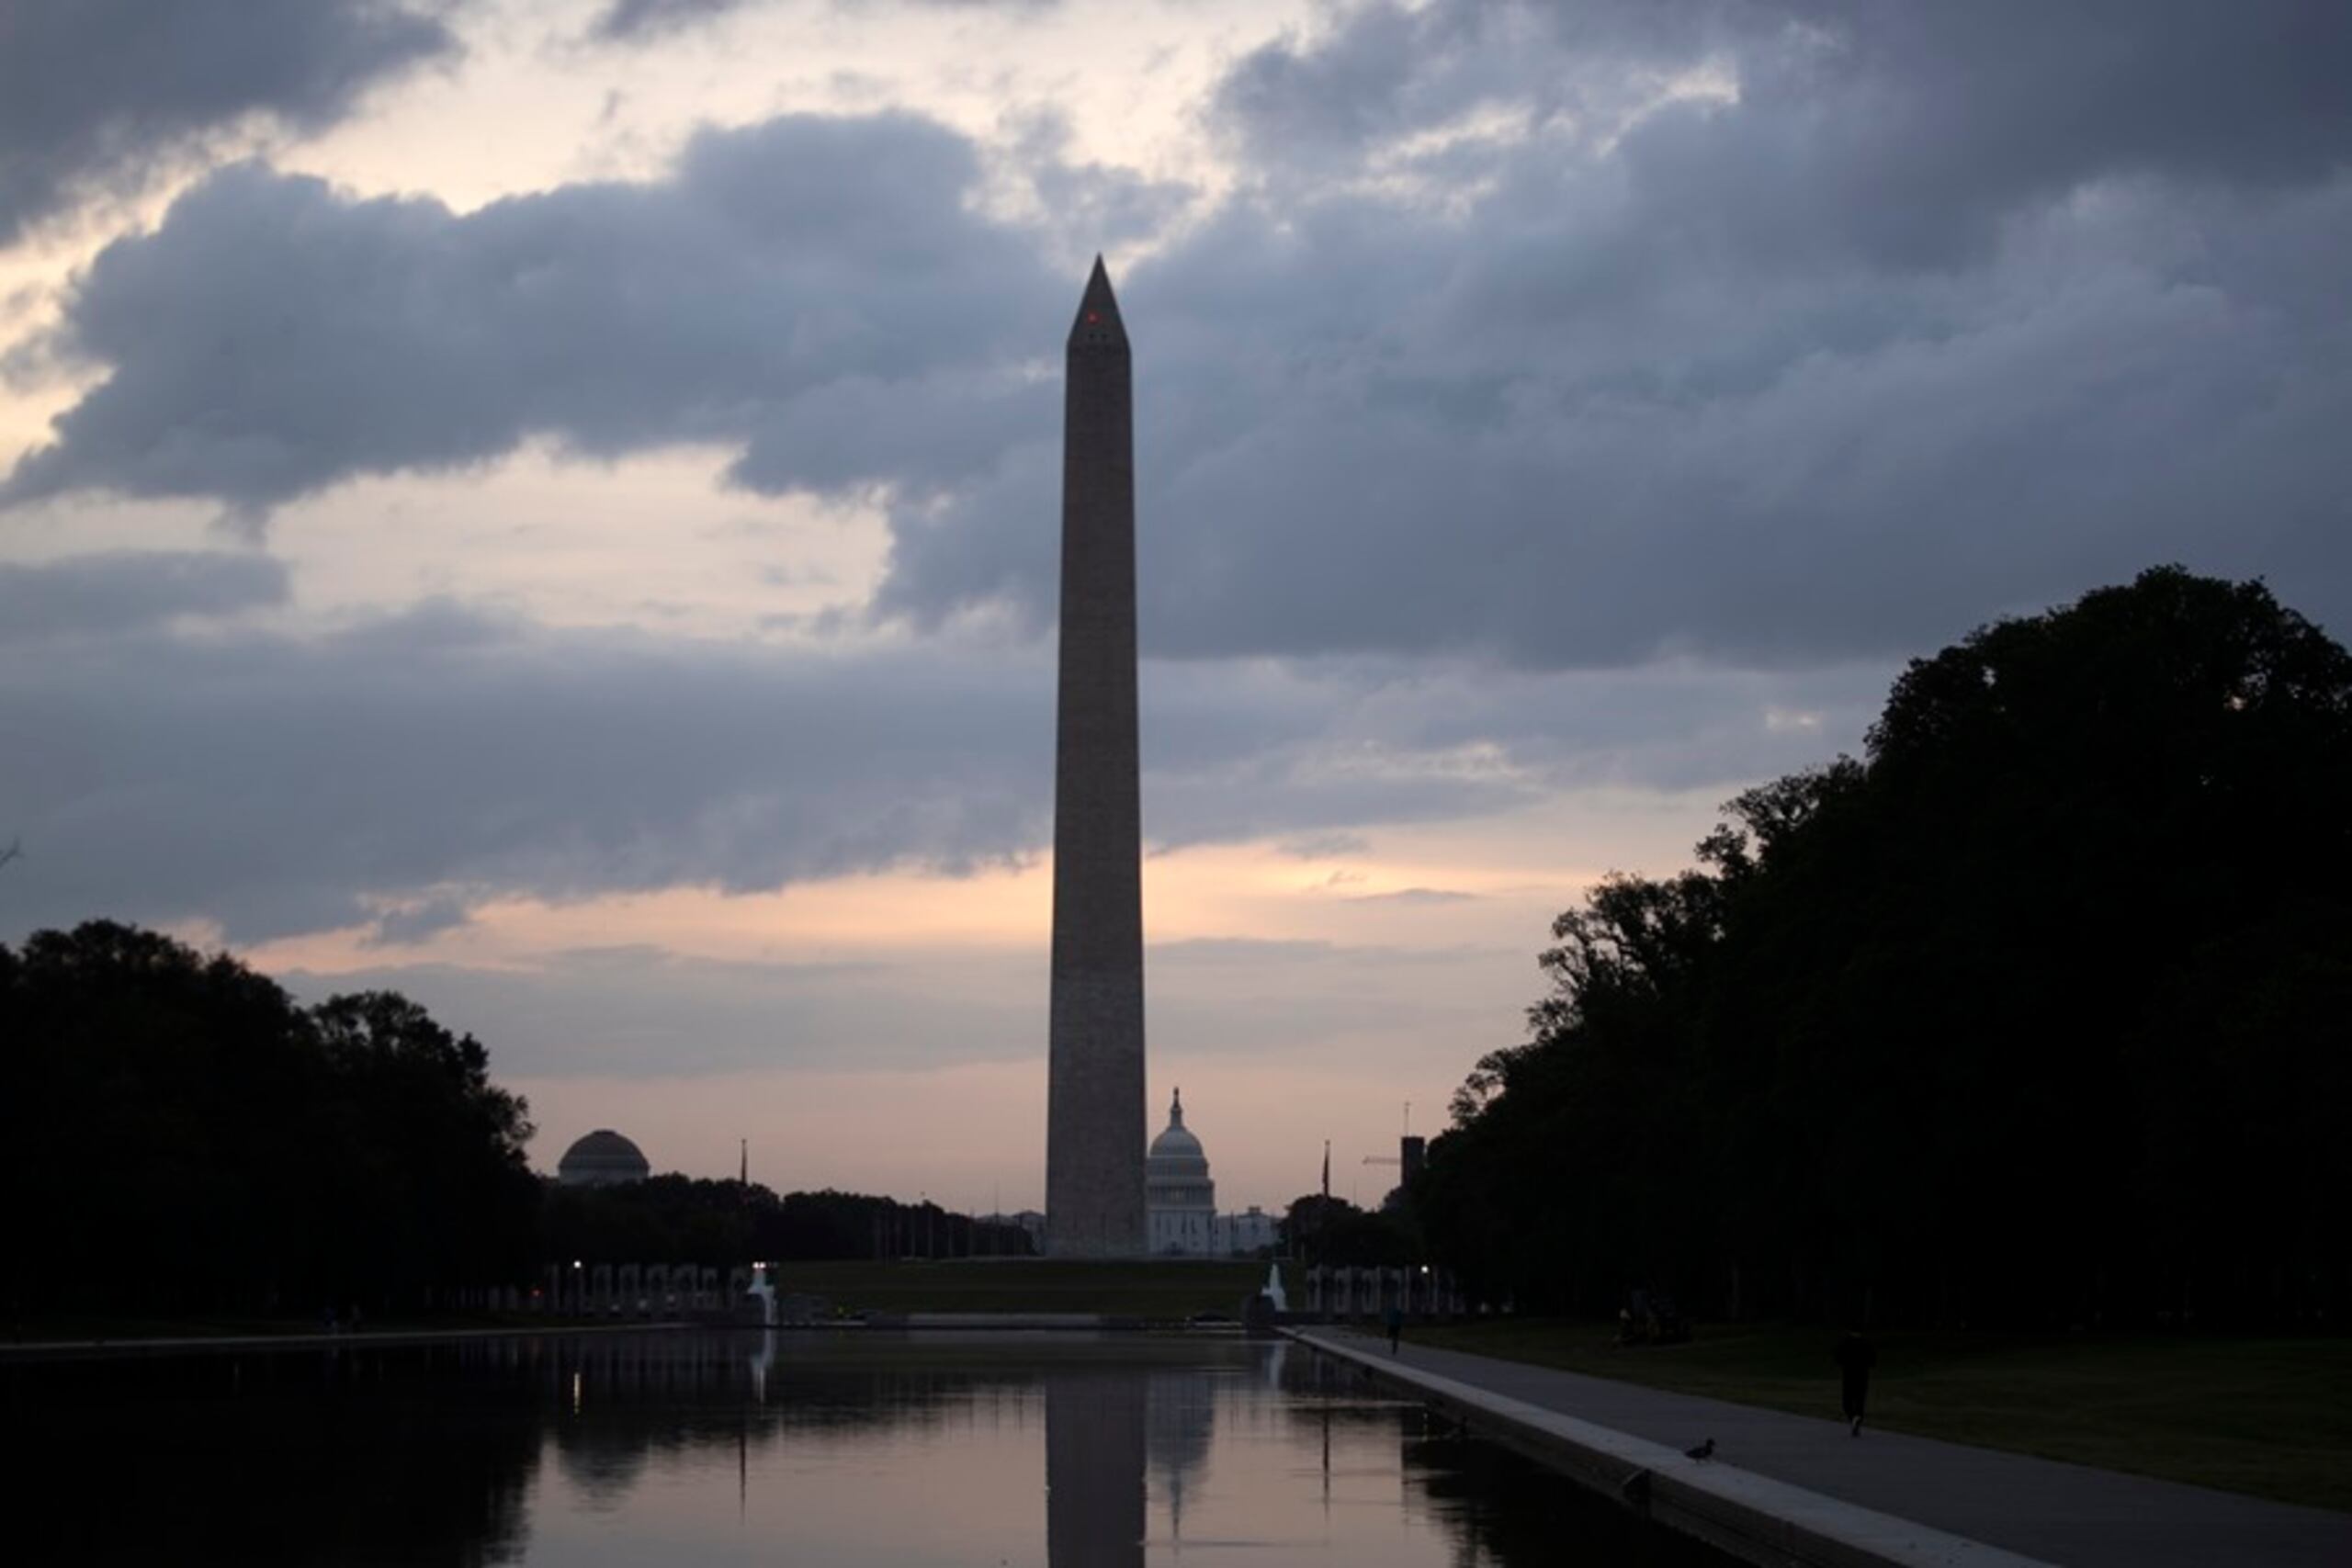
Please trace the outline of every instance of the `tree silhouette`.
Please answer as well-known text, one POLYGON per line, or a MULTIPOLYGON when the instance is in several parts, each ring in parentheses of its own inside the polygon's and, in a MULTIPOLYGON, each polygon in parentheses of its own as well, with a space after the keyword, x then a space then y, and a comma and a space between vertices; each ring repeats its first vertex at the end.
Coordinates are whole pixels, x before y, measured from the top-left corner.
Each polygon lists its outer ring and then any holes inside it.
POLYGON ((1656 1281, 1717 1308, 2023 1322, 2298 1317, 2341 1310, 2348 1292, 2344 1256, 2324 1239, 2352 1192, 2352 1166, 2336 1134, 2352 1098, 2340 1033, 2352 978, 2352 657, 2262 589, 2162 568, 2046 615, 1994 624, 1903 672, 1865 751, 1744 793, 1676 878, 1611 877, 1557 921, 1527 1043, 1487 1055, 1472 1072, 1415 1198, 1434 1245, 1472 1279, 1533 1302, 1605 1311, 1629 1285, 1656 1281))

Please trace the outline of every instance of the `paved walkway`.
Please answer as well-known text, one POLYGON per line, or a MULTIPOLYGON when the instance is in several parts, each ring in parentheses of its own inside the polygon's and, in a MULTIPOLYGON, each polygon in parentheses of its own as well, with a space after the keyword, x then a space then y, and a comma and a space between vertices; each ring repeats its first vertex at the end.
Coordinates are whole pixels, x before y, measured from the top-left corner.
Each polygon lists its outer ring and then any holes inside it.
POLYGON ((2211 1565, 2352 1568, 2352 1514, 2280 1504, 2188 1485, 1884 1431, 1851 1438, 1843 1424, 1495 1359, 1406 1344, 1392 1362, 1384 1341, 1345 1331, 1311 1328, 1296 1337, 1377 1359, 1382 1369, 1410 1382, 1418 1372, 1436 1376, 1679 1450, 1712 1437, 1718 1446, 1711 1468, 1736 1468, 1849 1504, 2043 1561, 2080 1568, 2207 1568, 2211 1565))

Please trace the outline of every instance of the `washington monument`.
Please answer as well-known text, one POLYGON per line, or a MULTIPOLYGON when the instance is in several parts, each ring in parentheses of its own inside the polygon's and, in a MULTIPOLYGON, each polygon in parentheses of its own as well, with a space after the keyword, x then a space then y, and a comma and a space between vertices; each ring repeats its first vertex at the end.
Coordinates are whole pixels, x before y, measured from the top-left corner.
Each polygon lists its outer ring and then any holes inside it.
POLYGON ((1129 346, 1106 271, 1098 255, 1067 345, 1046 1181, 1046 1251, 1058 1257, 1139 1257, 1148 1251, 1144 1158, 1146 1136, 1132 398, 1129 346))

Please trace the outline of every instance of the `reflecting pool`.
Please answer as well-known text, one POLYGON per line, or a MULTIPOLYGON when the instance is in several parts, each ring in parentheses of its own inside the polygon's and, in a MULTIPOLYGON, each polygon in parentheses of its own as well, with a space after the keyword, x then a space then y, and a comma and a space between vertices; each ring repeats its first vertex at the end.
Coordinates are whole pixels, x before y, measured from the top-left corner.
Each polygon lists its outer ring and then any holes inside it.
POLYGON ((518 1338, 0 1366, 15 1470, 12 1534, 39 1562, 214 1561, 253 1563, 808 1563, 1118 1568, 1191 1558, 1219 1565, 1327 1562, 1363 1565, 1713 1564, 1722 1561, 1504 1451, 1450 1434, 1416 1404, 1385 1396, 1351 1371, 1287 1344, 1188 1337, 708 1332, 518 1338))

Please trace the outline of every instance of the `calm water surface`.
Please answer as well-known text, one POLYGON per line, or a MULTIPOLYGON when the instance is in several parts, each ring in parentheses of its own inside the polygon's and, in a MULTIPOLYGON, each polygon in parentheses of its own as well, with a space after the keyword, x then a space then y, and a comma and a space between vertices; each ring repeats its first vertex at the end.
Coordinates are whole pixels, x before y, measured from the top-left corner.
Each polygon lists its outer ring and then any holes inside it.
POLYGON ((429 1347, 265 1352, 0 1368, 18 1495, 11 1531, 37 1562, 209 1561, 259 1563, 1037 1565, 1114 1568, 1152 1563, 1418 1565, 1622 1563, 1669 1568, 1722 1562, 1506 1452, 1445 1434, 1420 1411, 1296 1347, 1212 1338, 707 1334, 513 1338, 429 1347))

